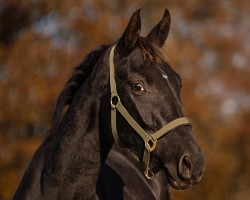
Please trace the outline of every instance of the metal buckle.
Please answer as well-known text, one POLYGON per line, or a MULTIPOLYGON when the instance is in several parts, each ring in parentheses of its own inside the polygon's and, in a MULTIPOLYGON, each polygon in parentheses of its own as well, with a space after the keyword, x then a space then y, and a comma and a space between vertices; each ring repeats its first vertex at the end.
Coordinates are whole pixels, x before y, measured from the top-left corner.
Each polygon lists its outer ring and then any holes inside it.
POLYGON ((120 102, 120 98, 119 97, 116 93, 112 93, 111 95, 110 104, 111 102, 111 107, 112 109, 116 109, 117 104, 120 102))
POLYGON ((145 141, 145 148, 150 152, 151 152, 155 149, 157 144, 157 140, 155 140, 152 136, 148 136, 145 141))

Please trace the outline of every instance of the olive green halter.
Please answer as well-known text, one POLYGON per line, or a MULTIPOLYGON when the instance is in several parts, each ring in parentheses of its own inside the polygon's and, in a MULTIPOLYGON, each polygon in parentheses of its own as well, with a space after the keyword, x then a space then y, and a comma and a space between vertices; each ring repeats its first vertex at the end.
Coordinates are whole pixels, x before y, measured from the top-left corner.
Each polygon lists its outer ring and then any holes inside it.
POLYGON ((149 179, 154 179, 154 174, 150 168, 149 169, 150 152, 151 152, 156 148, 158 139, 167 134, 171 131, 181 126, 185 126, 187 125, 191 126, 191 123, 187 118, 183 117, 174 120, 169 123, 163 127, 159 130, 152 134, 149 134, 144 131, 140 126, 132 117, 128 112, 121 102, 121 101, 117 92, 115 78, 114 63, 113 58, 114 60, 114 52, 116 45, 114 45, 111 50, 109 59, 110 67, 110 78, 111 100, 111 127, 113 136, 116 143, 120 146, 119 137, 117 132, 116 121, 116 111, 118 111, 130 125, 134 130, 138 133, 145 143, 145 148, 143 158, 143 163, 145 171, 145 176, 149 179))

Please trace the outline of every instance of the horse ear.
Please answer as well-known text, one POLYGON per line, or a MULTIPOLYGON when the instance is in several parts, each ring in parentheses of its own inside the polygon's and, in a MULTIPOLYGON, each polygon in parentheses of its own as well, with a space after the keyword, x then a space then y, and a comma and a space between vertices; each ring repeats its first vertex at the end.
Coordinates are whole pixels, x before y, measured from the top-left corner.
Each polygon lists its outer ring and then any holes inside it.
POLYGON ((138 9, 131 17, 128 25, 123 34, 119 40, 117 45, 118 49, 123 50, 123 51, 126 50, 126 51, 131 50, 134 48, 139 38, 139 36, 141 28, 140 10, 141 9, 138 9))
POLYGON ((148 35, 147 37, 151 42, 155 43, 158 47, 162 47, 163 46, 168 35, 171 22, 170 14, 168 10, 169 9, 165 9, 165 11, 163 17, 159 23, 154 27, 148 35))

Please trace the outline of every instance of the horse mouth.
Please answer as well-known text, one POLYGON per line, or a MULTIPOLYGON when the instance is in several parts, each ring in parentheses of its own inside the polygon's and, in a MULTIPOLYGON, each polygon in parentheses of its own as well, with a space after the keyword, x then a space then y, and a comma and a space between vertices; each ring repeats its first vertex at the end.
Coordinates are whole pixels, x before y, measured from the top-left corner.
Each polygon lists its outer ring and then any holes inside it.
POLYGON ((192 184, 187 182, 188 181, 184 181, 177 179, 179 178, 174 178, 169 172, 166 168, 164 168, 168 182, 169 185, 173 188, 179 190, 181 190, 189 188, 192 184))

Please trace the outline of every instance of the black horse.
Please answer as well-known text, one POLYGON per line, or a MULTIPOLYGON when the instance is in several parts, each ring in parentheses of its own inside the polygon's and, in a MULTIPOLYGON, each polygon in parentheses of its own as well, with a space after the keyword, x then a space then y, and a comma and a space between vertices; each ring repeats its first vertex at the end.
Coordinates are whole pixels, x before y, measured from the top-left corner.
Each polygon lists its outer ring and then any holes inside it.
POLYGON ((148 199, 144 190, 140 195, 134 188, 143 187, 149 191, 155 199, 163 197, 157 195, 157 190, 166 188, 168 184, 177 189, 184 189, 198 182, 201 178, 205 166, 204 156, 194 138, 190 124, 184 117, 180 100, 181 78, 169 65, 160 49, 167 37, 170 24, 170 17, 167 9, 160 23, 154 27, 147 37, 140 37, 140 10, 133 14, 127 27, 120 39, 113 45, 102 46, 89 53, 84 60, 75 70, 58 99, 52 122, 52 128, 47 137, 36 152, 22 179, 19 187, 14 195, 14 199, 127 199, 148 199), (130 161, 127 156, 123 157, 119 156, 119 151, 114 151, 114 155, 107 158, 113 143, 114 139, 136 157, 139 162, 130 161), (124 186, 112 188, 112 177, 116 184, 117 176, 124 186), (148 180, 144 177, 140 178, 144 171, 147 178, 151 179, 154 175, 156 180, 148 180), (123 163, 115 163, 119 158, 123 163), (139 179, 140 183, 130 181, 139 179), (116 197, 108 194, 115 193, 116 197), (129 179, 130 174, 135 177, 129 179), (125 165, 124 170, 119 170, 125 165))

